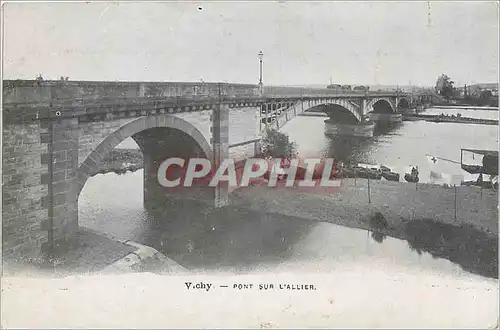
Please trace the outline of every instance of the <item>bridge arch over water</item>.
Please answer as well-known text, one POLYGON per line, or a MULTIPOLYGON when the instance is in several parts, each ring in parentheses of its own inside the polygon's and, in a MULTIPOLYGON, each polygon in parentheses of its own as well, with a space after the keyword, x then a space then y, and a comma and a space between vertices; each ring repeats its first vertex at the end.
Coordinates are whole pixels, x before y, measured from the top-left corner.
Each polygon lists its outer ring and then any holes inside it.
POLYGON ((363 117, 362 110, 359 104, 351 100, 341 99, 333 99, 331 100, 321 100, 318 102, 304 101, 300 106, 304 108, 303 112, 322 112, 326 114, 331 118, 340 122, 353 123, 358 123, 362 121, 363 117))
POLYGON ((401 108, 409 108, 411 103, 410 99, 403 97, 396 98, 374 98, 366 102, 366 113, 371 113, 369 112, 385 114, 395 113, 401 108))
POLYGON ((364 117, 363 112, 363 107, 361 102, 353 100, 337 98, 324 98, 326 99, 298 100, 294 102, 280 102, 278 101, 262 105, 261 109, 262 113, 262 123, 267 123, 278 129, 298 115, 302 113, 313 112, 319 112, 324 113, 334 120, 341 122, 352 123, 358 123, 362 122, 364 117), (265 115, 267 109, 267 117, 265 115), (273 117, 275 115, 278 117, 273 117))
POLYGON ((387 98, 376 98, 368 101, 366 105, 366 113, 374 112, 375 113, 392 113, 396 112, 396 108, 395 101, 391 100, 387 98))
MULTIPOLYGON (((152 205, 154 199, 160 199, 165 197, 166 190, 157 183, 157 170, 162 161, 171 157, 189 158, 196 157, 203 157, 211 160, 213 156, 212 148, 202 133, 194 126, 186 120, 172 115, 163 114, 154 117, 148 116, 138 118, 122 126, 105 138, 87 157, 81 164, 77 171, 78 179, 75 192, 77 199, 89 177, 98 172, 104 160, 116 146, 128 138, 132 138, 137 144, 143 155, 144 169, 144 205, 152 205)), ((208 187, 204 193, 210 193, 208 187)))
POLYGON ((411 100, 405 97, 400 97, 398 101, 397 106, 398 109, 405 109, 410 108, 411 102, 411 100))
POLYGON ((349 134, 366 137, 372 135, 370 119, 374 121, 386 120, 391 121, 401 121, 401 115, 397 113, 400 108, 409 108, 411 101, 405 96, 354 97, 338 98, 333 96, 305 100, 301 99, 290 102, 282 102, 279 99, 269 103, 262 105, 262 111, 263 117, 261 122, 267 127, 278 129, 282 128, 285 124, 301 113, 314 112, 319 112, 327 114, 329 118, 325 123, 325 133, 332 134, 337 134, 332 132, 338 132, 338 134, 349 134))

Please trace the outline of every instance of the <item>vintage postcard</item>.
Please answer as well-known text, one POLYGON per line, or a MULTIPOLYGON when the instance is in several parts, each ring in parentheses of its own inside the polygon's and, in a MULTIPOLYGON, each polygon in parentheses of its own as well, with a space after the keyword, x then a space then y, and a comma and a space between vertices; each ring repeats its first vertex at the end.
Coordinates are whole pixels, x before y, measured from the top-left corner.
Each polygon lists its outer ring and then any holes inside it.
POLYGON ((499 4, 494 1, 421 2, 321 1, 34 2, 2 1, 2 222, 1 327, 6 328, 441 328, 498 328, 499 291, 498 282, 499 4))

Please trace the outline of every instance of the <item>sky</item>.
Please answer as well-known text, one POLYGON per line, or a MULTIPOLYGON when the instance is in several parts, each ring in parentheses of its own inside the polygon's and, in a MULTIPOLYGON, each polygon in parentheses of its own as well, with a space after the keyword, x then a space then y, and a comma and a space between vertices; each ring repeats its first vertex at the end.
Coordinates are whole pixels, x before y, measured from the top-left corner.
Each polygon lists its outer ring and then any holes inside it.
POLYGON ((446 73, 460 86, 464 84, 498 82, 498 5, 494 2, 322 2, 318 1, 300 2, 172 2, 10 3, 4 4, 3 79, 34 79, 39 73, 46 79, 57 79, 61 76, 68 76, 70 80, 143 81, 196 81, 231 82, 257 84, 259 79, 258 51, 263 50, 263 83, 269 85, 328 84, 331 78, 333 83, 377 85, 434 85, 439 74, 446 73))

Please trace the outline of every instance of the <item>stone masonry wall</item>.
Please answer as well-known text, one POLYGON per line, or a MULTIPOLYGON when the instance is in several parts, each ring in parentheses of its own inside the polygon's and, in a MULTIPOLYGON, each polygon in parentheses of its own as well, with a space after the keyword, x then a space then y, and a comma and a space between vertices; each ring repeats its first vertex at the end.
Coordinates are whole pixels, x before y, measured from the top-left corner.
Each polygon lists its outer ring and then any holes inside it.
MULTIPOLYGON (((48 241, 50 212, 52 212, 52 224, 55 247, 73 236, 78 226, 78 184, 78 169, 92 151, 107 137, 119 128, 139 117, 115 118, 108 114, 100 118, 91 118, 95 121, 81 121, 77 118, 60 118, 52 121, 52 162, 48 147, 51 137, 49 133, 49 123, 40 121, 15 124, 5 124, 3 134, 3 222, 4 254, 36 255, 44 249, 43 244, 48 241), (52 178, 48 169, 52 167, 52 178)), ((228 147, 231 141, 241 141, 257 137, 258 128, 257 108, 234 109, 224 105, 219 108, 220 124, 216 121, 212 110, 172 114, 185 120, 197 128, 213 149, 217 151, 219 161, 229 157, 228 147), (213 139, 215 126, 218 126, 219 138, 213 139), (230 120, 230 112, 234 112, 231 118, 235 124, 233 129, 230 120)), ((226 205, 228 196, 226 189, 222 186, 217 193, 217 204, 226 205)))
POLYGON ((41 154, 47 152, 47 144, 41 142, 41 133, 48 131, 41 128, 38 122, 22 124, 3 124, 3 155, 2 186, 3 192, 2 219, 3 255, 7 256, 12 254, 30 256, 27 252, 32 245, 40 248, 47 238, 46 232, 42 228, 42 221, 47 218, 47 208, 42 206, 42 200, 47 194, 47 186, 43 180, 43 175, 47 173, 47 165, 42 164, 41 154))
POLYGON ((229 111, 229 121, 230 125, 229 130, 229 145, 248 141, 253 140, 259 137, 260 131, 259 133, 260 108, 256 107, 246 107, 244 108, 231 108, 229 111))
MULTIPOLYGON (((50 193, 50 187, 47 196, 43 198, 42 203, 44 207, 53 212, 53 231, 55 247, 61 242, 64 242, 71 238, 76 231, 78 226, 78 203, 74 184, 77 178, 78 162, 78 152, 79 124, 77 118, 58 119, 52 122, 53 137, 52 176, 52 199, 50 193)), ((41 154, 42 164, 49 166, 50 160, 50 153, 41 154)), ((50 167, 47 174, 42 175, 42 180, 46 185, 50 185, 50 167)), ((49 230, 48 218, 43 224, 43 229, 49 230)), ((42 134, 42 139, 48 142, 49 134, 42 134)), ((43 126, 49 126, 45 122, 43 126)))
POLYGON ((200 131, 203 135, 209 144, 212 136, 212 130, 211 126, 212 126, 211 120, 212 110, 203 110, 205 111, 188 112, 172 114, 188 122, 200 131))
MULTIPOLYGON (((123 118, 114 118, 108 115, 107 117, 97 121, 79 123, 79 139, 78 160, 78 164, 81 165, 90 154, 102 141, 119 128, 137 119, 139 117, 123 118)), ((171 114, 187 121, 200 131, 209 143, 211 136, 211 125, 210 116, 212 112, 211 110, 171 114)))
POLYGON ((106 119, 94 122, 84 122, 79 124, 78 131, 78 165, 81 165, 90 154, 105 138, 122 126, 138 118, 135 117, 131 118, 112 118, 108 116, 106 119))
MULTIPOLYGON (((229 145, 251 141, 259 138, 260 130, 260 108, 256 107, 246 107, 242 108, 233 108, 229 109, 229 145)), ((237 161, 243 159, 255 156, 255 146, 254 142, 249 144, 241 145, 229 148, 229 156, 237 161)))

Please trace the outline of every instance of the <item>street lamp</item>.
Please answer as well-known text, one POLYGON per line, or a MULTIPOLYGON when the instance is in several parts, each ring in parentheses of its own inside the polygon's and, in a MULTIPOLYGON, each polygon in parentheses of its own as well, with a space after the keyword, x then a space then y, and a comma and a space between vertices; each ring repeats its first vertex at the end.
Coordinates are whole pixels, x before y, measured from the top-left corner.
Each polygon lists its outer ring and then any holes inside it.
POLYGON ((261 96, 263 92, 262 73, 263 57, 264 55, 262 50, 260 50, 260 52, 258 54, 260 65, 259 85, 261 96))

